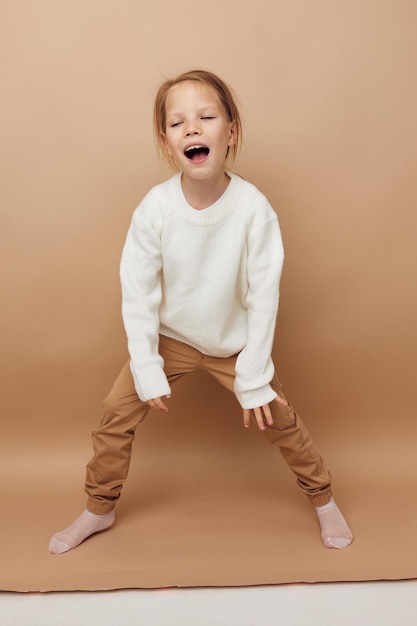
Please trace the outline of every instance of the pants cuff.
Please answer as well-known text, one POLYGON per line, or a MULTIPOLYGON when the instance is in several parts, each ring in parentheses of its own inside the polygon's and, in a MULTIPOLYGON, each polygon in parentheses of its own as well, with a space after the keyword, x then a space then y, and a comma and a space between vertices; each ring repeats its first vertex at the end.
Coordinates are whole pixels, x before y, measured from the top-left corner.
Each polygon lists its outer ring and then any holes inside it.
POLYGON ((332 497, 332 493, 331 488, 328 488, 318 493, 311 494, 309 493, 306 494, 309 499, 311 503, 314 507, 318 507, 326 505, 330 501, 332 497))
POLYGON ((97 515, 103 515, 113 510, 115 506, 115 502, 99 501, 93 498, 89 497, 87 501, 87 505, 86 507, 88 511, 97 515))

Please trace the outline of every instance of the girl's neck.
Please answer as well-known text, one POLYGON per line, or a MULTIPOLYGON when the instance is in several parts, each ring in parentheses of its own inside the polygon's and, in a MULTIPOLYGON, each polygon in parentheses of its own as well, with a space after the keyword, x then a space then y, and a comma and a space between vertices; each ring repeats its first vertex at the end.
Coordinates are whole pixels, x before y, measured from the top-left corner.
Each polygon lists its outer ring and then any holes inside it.
POLYGON ((214 204, 223 194, 229 185, 230 177, 224 172, 215 180, 211 179, 205 180, 198 180, 192 179, 182 174, 181 181, 182 190, 187 201, 190 206, 197 210, 202 210, 214 204))

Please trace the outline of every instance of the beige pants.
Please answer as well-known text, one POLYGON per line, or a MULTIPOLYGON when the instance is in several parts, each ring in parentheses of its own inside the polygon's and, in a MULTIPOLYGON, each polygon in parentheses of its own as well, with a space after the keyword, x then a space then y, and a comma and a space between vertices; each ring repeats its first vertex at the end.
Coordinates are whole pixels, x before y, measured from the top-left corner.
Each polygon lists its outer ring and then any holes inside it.
MULTIPOLYGON (((132 445, 137 425, 144 420, 151 407, 140 400, 135 390, 129 362, 127 362, 116 381, 110 393, 104 401, 104 414, 99 428, 93 432, 94 456, 87 467, 86 482, 85 486, 88 496, 87 508, 93 513, 103 514, 113 509, 119 497, 129 469, 132 445)), ((283 457, 295 475, 299 486, 315 507, 326 504, 331 499, 330 476, 303 423, 291 406, 285 407, 273 401, 270 405, 274 423, 263 431, 265 438, 273 444, 278 446, 283 457)), ((229 390, 233 391, 235 372, 236 355, 228 358, 217 358, 204 355, 195 349, 175 340, 160 336, 159 352, 164 360, 164 370, 171 386, 187 373, 200 369, 208 372, 229 390)), ((275 375, 270 384, 279 396, 284 397, 281 385, 275 375)))

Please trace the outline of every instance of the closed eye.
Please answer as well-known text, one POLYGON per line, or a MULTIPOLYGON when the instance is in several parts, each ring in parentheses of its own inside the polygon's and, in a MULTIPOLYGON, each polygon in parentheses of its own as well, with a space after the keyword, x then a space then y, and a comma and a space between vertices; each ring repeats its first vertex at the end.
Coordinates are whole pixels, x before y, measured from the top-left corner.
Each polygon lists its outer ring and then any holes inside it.
POLYGON ((170 123, 169 127, 170 126, 172 128, 179 126, 182 122, 178 121, 180 122, 176 122, 170 123))
POLYGON ((213 116, 204 116, 200 119, 207 120, 215 119, 215 117, 213 116))

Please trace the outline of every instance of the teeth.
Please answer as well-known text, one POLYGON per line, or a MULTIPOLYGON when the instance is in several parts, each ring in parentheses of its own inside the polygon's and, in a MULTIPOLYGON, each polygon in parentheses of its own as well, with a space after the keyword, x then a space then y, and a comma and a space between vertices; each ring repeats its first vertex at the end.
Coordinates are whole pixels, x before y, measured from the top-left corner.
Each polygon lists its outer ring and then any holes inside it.
POLYGON ((184 150, 184 153, 188 159, 193 160, 194 158, 194 152, 198 153, 202 152, 200 153, 207 155, 209 154, 209 149, 207 146, 199 144, 195 144, 195 145, 190 146, 184 150))

